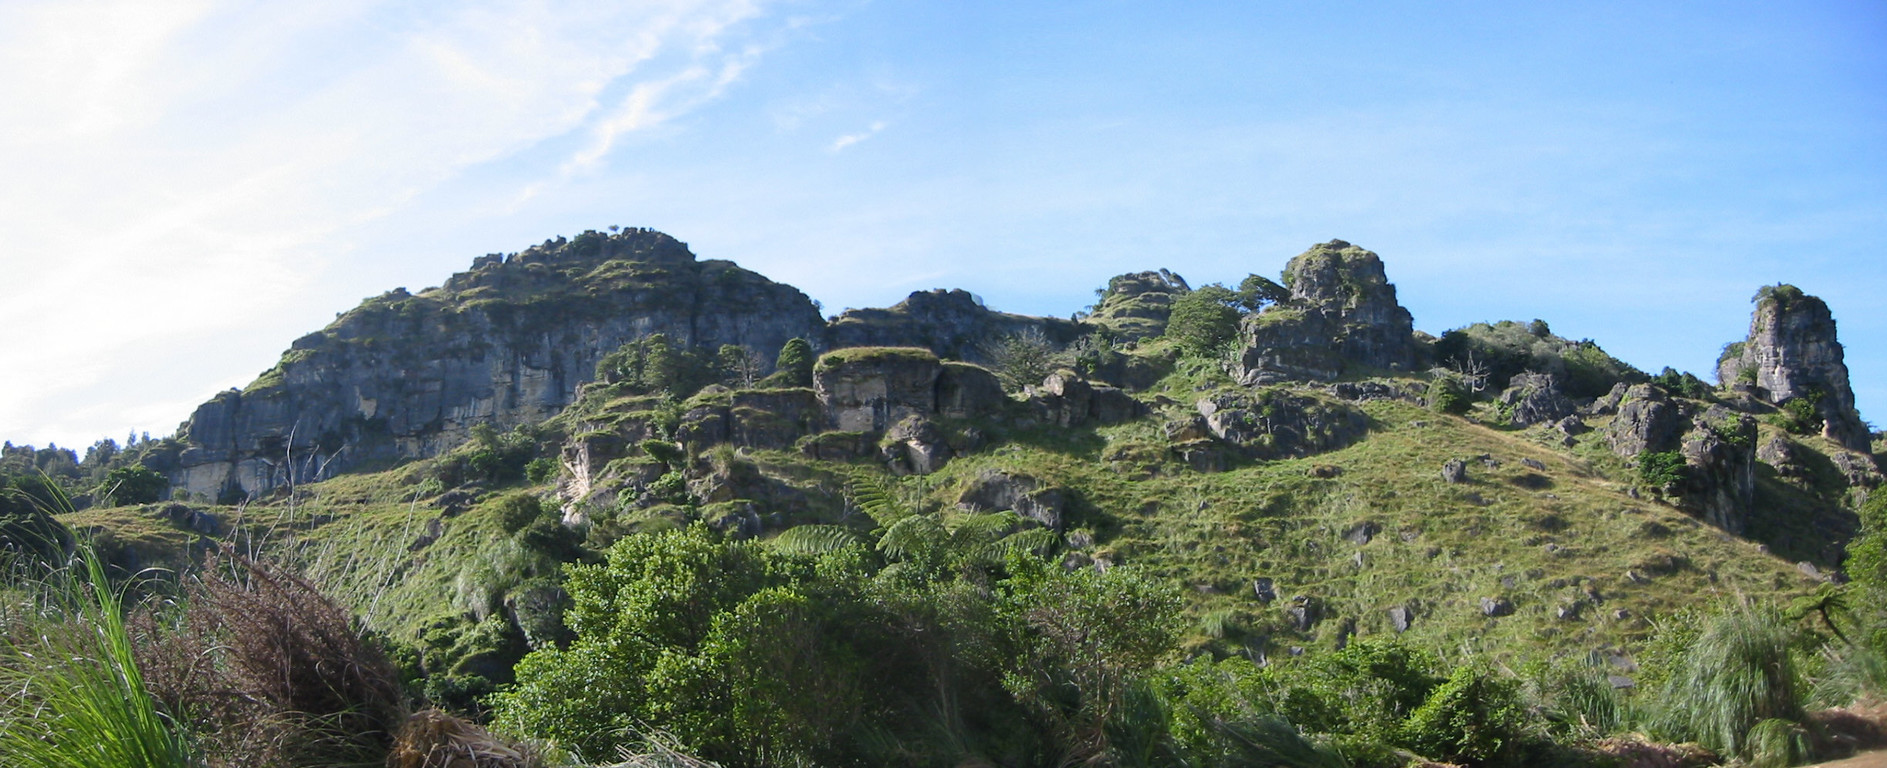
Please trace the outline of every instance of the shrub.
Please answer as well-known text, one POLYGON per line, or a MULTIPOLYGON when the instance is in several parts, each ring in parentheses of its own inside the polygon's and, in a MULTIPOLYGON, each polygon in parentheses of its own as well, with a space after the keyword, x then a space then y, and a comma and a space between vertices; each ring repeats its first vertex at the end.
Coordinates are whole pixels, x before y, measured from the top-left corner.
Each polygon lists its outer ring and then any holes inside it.
POLYGON ((162 474, 141 465, 111 469, 100 489, 100 497, 106 499, 108 505, 118 506, 153 503, 161 499, 169 487, 169 479, 162 474))
POLYGON ((1474 665, 1464 665, 1457 668, 1447 681, 1435 689, 1425 702, 1408 716, 1401 729, 1402 744, 1426 757, 1476 765, 1487 764, 1515 746, 1526 722, 1526 712, 1520 700, 1517 681, 1499 676, 1490 670, 1474 665))
POLYGON ((1823 393, 1816 391, 1801 397, 1792 398, 1780 404, 1778 412, 1775 417, 1775 423, 1786 431, 1796 434, 1816 434, 1821 431, 1824 421, 1818 407, 1823 393))
POLYGON ((1436 377, 1431 381, 1427 396, 1428 407, 1437 412, 1458 415, 1467 413, 1473 404, 1466 387, 1454 376, 1442 375, 1436 377))
POLYGON ((1038 385, 1055 370, 1073 363, 1072 357, 1058 350, 1039 328, 1031 326, 1019 332, 1006 335, 984 344, 980 350, 989 363, 989 367, 1007 392, 1017 392, 1028 386, 1038 385))
POLYGON ((545 483, 555 478, 561 470, 561 465, 557 459, 552 457, 539 457, 527 463, 525 469, 526 480, 534 484, 540 484, 545 483))
POLYGON ((1240 314, 1231 304, 1237 299, 1233 292, 1221 285, 1210 284, 1183 295, 1174 301, 1164 336, 1173 340, 1188 355, 1199 357, 1213 357, 1236 337, 1240 314))
POLYGON ((1681 484, 1687 476, 1688 469, 1686 461, 1682 454, 1676 450, 1665 452, 1644 452, 1638 458, 1638 474, 1641 481, 1648 487, 1662 491, 1674 488, 1681 484))
POLYGON ((809 343, 804 339, 796 337, 787 341, 779 351, 776 361, 776 371, 774 375, 779 380, 769 382, 786 387, 810 387, 813 383, 813 371, 815 357, 809 343))

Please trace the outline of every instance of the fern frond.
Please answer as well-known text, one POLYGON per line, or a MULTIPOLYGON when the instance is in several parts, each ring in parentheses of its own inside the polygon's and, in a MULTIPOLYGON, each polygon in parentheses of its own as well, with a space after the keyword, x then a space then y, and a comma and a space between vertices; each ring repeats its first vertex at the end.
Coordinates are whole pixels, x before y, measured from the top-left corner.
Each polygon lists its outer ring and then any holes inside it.
POLYGON ((922 515, 912 515, 896 522, 886 529, 879 542, 879 547, 886 555, 895 559, 907 559, 920 552, 933 551, 948 540, 949 534, 933 517, 922 515))
POLYGON ((786 530, 768 542, 776 550, 789 555, 818 556, 864 542, 859 535, 846 527, 834 525, 800 525, 786 530))
POLYGON ((1004 555, 1020 552, 1028 552, 1038 554, 1049 554, 1061 544, 1061 536, 1051 528, 1030 528, 1013 534, 1002 539, 998 543, 1004 555))
POLYGON ((846 482, 846 495, 851 505, 867 515, 881 527, 888 528, 899 521, 909 517, 914 513, 897 497, 894 489, 882 479, 861 470, 850 473, 846 482))

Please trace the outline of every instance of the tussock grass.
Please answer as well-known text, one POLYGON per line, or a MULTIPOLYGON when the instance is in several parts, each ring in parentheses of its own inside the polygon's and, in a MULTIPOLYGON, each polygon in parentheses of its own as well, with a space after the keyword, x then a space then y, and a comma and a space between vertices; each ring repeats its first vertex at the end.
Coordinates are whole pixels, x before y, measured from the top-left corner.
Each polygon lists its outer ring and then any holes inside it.
POLYGON ((45 574, 14 574, 15 596, 0 630, 0 766, 27 768, 178 768, 194 765, 191 754, 175 725, 159 714, 136 661, 119 594, 109 582, 102 565, 90 549, 82 546, 70 564, 45 574))

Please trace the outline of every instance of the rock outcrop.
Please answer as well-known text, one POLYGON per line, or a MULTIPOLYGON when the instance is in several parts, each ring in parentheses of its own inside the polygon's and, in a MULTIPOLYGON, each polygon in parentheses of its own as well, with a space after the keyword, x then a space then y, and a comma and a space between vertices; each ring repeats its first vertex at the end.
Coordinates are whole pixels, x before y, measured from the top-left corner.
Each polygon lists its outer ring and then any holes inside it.
POLYGON ((1136 341, 1159 336, 1164 332, 1175 300, 1191 290, 1184 279, 1170 271, 1160 270, 1119 275, 1110 279, 1101 299, 1087 318, 1087 322, 1105 327, 1117 341, 1136 341))
POLYGON ((1754 501, 1757 428, 1753 419, 1717 404, 1695 417, 1680 449, 1686 464, 1685 478, 1678 505, 1707 523, 1731 533, 1741 535, 1748 532, 1754 501))
MULTIPOLYGON (((1266 389, 1253 392, 1225 393, 1201 399, 1194 405, 1201 423, 1212 436, 1235 447, 1252 458, 1268 460, 1308 456, 1339 449, 1355 443, 1367 435, 1370 421, 1365 414, 1346 403, 1334 402, 1282 389, 1266 389)), ((1191 431, 1182 424, 1176 428, 1169 428, 1169 434, 1183 435, 1191 431)))
POLYGON ((976 362, 984 360, 983 347, 993 340, 1016 334, 1038 334, 1055 346, 1065 346, 1081 335, 1080 325, 1067 319, 1035 317, 988 310, 979 299, 964 290, 938 290, 915 292, 891 308, 850 309, 835 318, 826 330, 831 348, 862 347, 921 347, 940 357, 976 362))
POLYGON ((515 254, 485 256, 441 286, 412 295, 402 288, 368 300, 326 328, 296 341, 277 365, 241 391, 223 392, 198 408, 181 431, 186 444, 172 485, 209 499, 324 478, 353 467, 435 455, 465 440, 473 425, 489 423, 501 429, 551 418, 574 400, 578 386, 592 379, 597 361, 627 341, 663 333, 673 344, 711 351, 728 343, 746 348, 758 359, 770 360, 789 338, 822 339, 823 322, 805 294, 723 260, 697 260, 684 244, 660 232, 634 228, 617 234, 587 232, 571 240, 560 238, 515 254))
POLYGON ((1684 407, 1656 385, 1640 384, 1627 387, 1613 405, 1617 413, 1606 436, 1613 451, 1622 458, 1631 458, 1646 452, 1663 452, 1677 449, 1681 436, 1686 425, 1684 407))
POLYGON ((1416 354, 1411 314, 1397 303, 1394 286, 1388 282, 1379 256, 1338 239, 1315 246, 1292 260, 1284 270, 1284 285, 1292 291, 1290 299, 1245 318, 1241 330, 1241 349, 1232 373, 1244 384, 1253 385, 1292 380, 1327 380, 1336 378, 1347 366, 1407 371, 1414 366, 1416 354))
POLYGON ((1509 387, 1500 394, 1498 401, 1510 414, 1511 425, 1522 427, 1536 424, 1557 422, 1573 414, 1576 408, 1561 390, 1555 377, 1550 374, 1536 373, 1521 373, 1510 378, 1509 387))
POLYGON ((1849 450, 1869 454, 1871 437, 1855 407, 1843 350, 1831 311, 1822 300, 1787 284, 1766 287, 1757 294, 1748 339, 1728 347, 1718 366, 1719 381, 1755 387, 1755 394, 1777 405, 1800 397, 1811 400, 1823 421, 1823 436, 1849 450))
POLYGON ((1115 424, 1138 418, 1147 412, 1146 406, 1119 388, 1091 383, 1067 371, 1048 375, 1040 386, 1030 387, 1024 393, 1042 421, 1062 427, 1115 424))

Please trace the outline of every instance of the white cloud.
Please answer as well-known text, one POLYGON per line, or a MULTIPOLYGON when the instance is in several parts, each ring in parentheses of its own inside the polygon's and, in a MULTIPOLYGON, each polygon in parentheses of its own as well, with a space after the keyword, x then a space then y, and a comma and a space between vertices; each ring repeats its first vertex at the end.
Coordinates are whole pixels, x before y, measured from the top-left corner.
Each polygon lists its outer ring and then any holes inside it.
POLYGON ((145 400, 185 401, 203 394, 112 392, 121 402, 52 414, 64 394, 141 376, 129 363, 182 365, 202 350, 175 349, 155 362, 141 354, 150 347, 239 336, 292 304, 329 270, 344 268, 351 231, 402 209, 474 167, 570 141, 569 165, 596 165, 628 134, 660 125, 717 98, 764 50, 741 42, 742 27, 763 18, 763 4, 747 0, 677 0, 615 4, 532 2, 441 3, 427 7, 368 0, 264 5, 198 0, 183 2, 57 0, 0 5, 0 136, 0 232, 0 427, 11 440, 79 442, 123 431, 145 400))
POLYGON ((883 130, 887 127, 887 122, 878 121, 872 123, 865 131, 843 135, 833 141, 828 151, 836 153, 870 138, 883 130))

